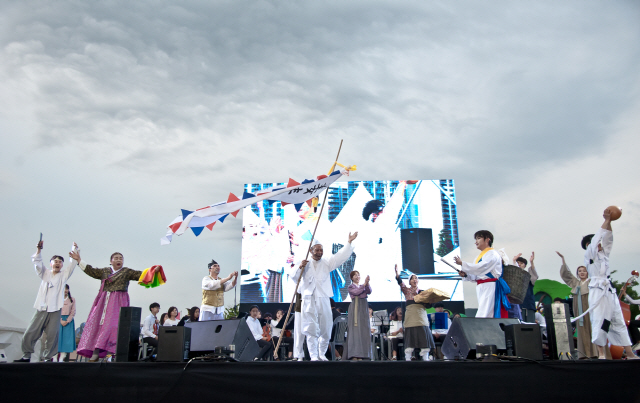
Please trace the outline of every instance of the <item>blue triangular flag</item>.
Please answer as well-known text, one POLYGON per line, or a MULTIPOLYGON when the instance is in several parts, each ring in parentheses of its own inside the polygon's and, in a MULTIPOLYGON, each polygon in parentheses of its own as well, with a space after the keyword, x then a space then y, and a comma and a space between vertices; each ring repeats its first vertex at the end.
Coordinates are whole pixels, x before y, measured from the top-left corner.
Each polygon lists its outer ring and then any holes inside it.
POLYGON ((225 214, 227 215, 222 216, 219 220, 222 224, 223 223, 225 219, 229 214, 225 214))
POLYGON ((304 184, 314 182, 313 180, 306 179, 300 184, 304 184))
POLYGON ((183 220, 187 218, 186 217, 190 214, 194 212, 193 211, 185 210, 186 209, 181 209, 182 214, 183 218, 183 220))
POLYGON ((242 198, 243 200, 246 199, 253 197, 255 197, 255 195, 251 193, 249 193, 245 191, 243 194, 242 198))
POLYGON ((297 204, 294 205, 296 211, 299 211, 303 203, 299 203, 297 204))
POLYGON ((196 235, 194 236, 199 236, 203 230, 204 227, 190 227, 190 228, 193 232, 196 235))

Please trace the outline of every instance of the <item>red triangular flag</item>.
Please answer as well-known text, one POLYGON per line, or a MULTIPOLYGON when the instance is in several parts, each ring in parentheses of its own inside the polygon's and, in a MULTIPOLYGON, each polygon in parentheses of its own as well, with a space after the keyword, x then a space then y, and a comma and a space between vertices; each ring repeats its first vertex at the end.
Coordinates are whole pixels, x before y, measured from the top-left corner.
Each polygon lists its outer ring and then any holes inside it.
POLYGON ((297 186, 301 184, 290 178, 289 179, 289 183, 288 181, 287 187, 297 186))
POLYGON ((169 226, 170 229, 175 233, 179 228, 182 223, 183 222, 178 222, 169 226))
POLYGON ((209 228, 207 229, 212 230, 213 227, 217 221, 215 222, 214 222, 206 226, 206 228, 209 228))

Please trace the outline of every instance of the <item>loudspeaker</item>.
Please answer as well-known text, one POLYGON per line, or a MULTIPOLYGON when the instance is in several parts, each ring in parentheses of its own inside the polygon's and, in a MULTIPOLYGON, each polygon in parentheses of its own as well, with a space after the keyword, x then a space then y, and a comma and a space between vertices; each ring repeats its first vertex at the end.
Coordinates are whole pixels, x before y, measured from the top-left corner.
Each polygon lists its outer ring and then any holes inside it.
POLYGON ((157 361, 162 361, 181 362, 187 360, 189 356, 192 328, 180 326, 164 326, 159 328, 158 341, 158 348, 157 361))
POLYGON ((141 317, 141 307, 121 307, 118 326, 118 335, 117 340, 115 362, 133 362, 138 360, 139 341, 141 317))
POLYGON ((235 352, 234 359, 241 361, 253 361, 260 351, 260 348, 246 322, 246 318, 241 319, 204 321, 186 323, 185 326, 191 328, 192 332, 191 337, 191 352, 205 353, 214 351, 216 347, 222 347, 226 349, 231 345, 235 345, 235 352))
POLYGON ((542 339, 540 327, 538 324, 529 325, 527 324, 516 324, 514 325, 508 325, 504 326, 505 340, 507 355, 527 358, 533 360, 543 360, 542 347, 542 339))
POLYGON ((454 318, 445 340, 442 346, 442 351, 447 359, 454 359, 458 358, 465 359, 475 359, 476 348, 476 344, 495 345, 500 353, 506 352, 505 335, 502 327, 519 323, 519 319, 502 318, 504 319, 490 318, 454 318))
POLYGON ((417 274, 434 274, 434 255, 432 230, 429 228, 410 228, 408 229, 401 229, 401 243, 403 268, 417 274))
POLYGON ((570 312, 568 304, 564 303, 555 303, 551 304, 544 304, 544 313, 547 330, 547 337, 551 359, 571 359, 566 355, 569 354, 577 359, 573 341, 573 330, 571 322, 570 312))

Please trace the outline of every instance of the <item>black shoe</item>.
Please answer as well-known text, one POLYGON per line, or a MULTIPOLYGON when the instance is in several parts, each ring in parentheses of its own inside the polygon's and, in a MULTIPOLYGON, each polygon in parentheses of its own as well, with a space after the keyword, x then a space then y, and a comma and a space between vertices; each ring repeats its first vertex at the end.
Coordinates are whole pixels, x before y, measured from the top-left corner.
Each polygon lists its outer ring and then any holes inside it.
POLYGON ((26 358, 22 358, 18 360, 17 360, 12 361, 16 363, 21 362, 30 362, 30 359, 26 358))

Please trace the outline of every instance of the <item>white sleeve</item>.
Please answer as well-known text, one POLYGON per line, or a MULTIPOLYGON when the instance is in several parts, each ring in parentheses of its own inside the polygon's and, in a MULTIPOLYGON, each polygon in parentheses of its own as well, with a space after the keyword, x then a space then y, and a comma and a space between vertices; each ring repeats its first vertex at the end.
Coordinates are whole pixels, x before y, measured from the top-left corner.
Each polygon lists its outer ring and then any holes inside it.
POLYGON ((345 245, 329 259, 329 272, 335 269, 344 263, 351 255, 353 251, 353 247, 351 243, 348 243, 345 245))
POLYGON ((602 237, 602 241, 601 241, 603 249, 604 252, 606 256, 609 256, 612 248, 613 240, 613 236, 612 231, 607 230, 602 228, 599 230, 603 232, 602 237))
POLYGON ((46 272, 46 268, 44 266, 41 255, 40 253, 37 253, 32 256, 32 261, 34 265, 35 269, 37 275, 42 279, 45 272, 46 272))
POLYGON ((500 256, 496 253, 487 253, 479 263, 475 264, 464 262, 462 264, 462 270, 469 275, 479 276, 488 274, 496 265, 501 264, 502 260, 500 256))
POLYGON ((639 300, 635 300, 628 296, 630 295, 626 294, 625 295, 625 300, 630 304, 640 305, 640 298, 639 300))
POLYGON ((233 285, 233 279, 231 279, 225 283, 224 286, 225 291, 228 291, 235 287, 235 285, 233 285))
POLYGON ((208 276, 207 276, 203 278, 202 283, 202 288, 206 290, 215 290, 220 288, 221 286, 221 281, 219 280, 214 280, 208 276))

